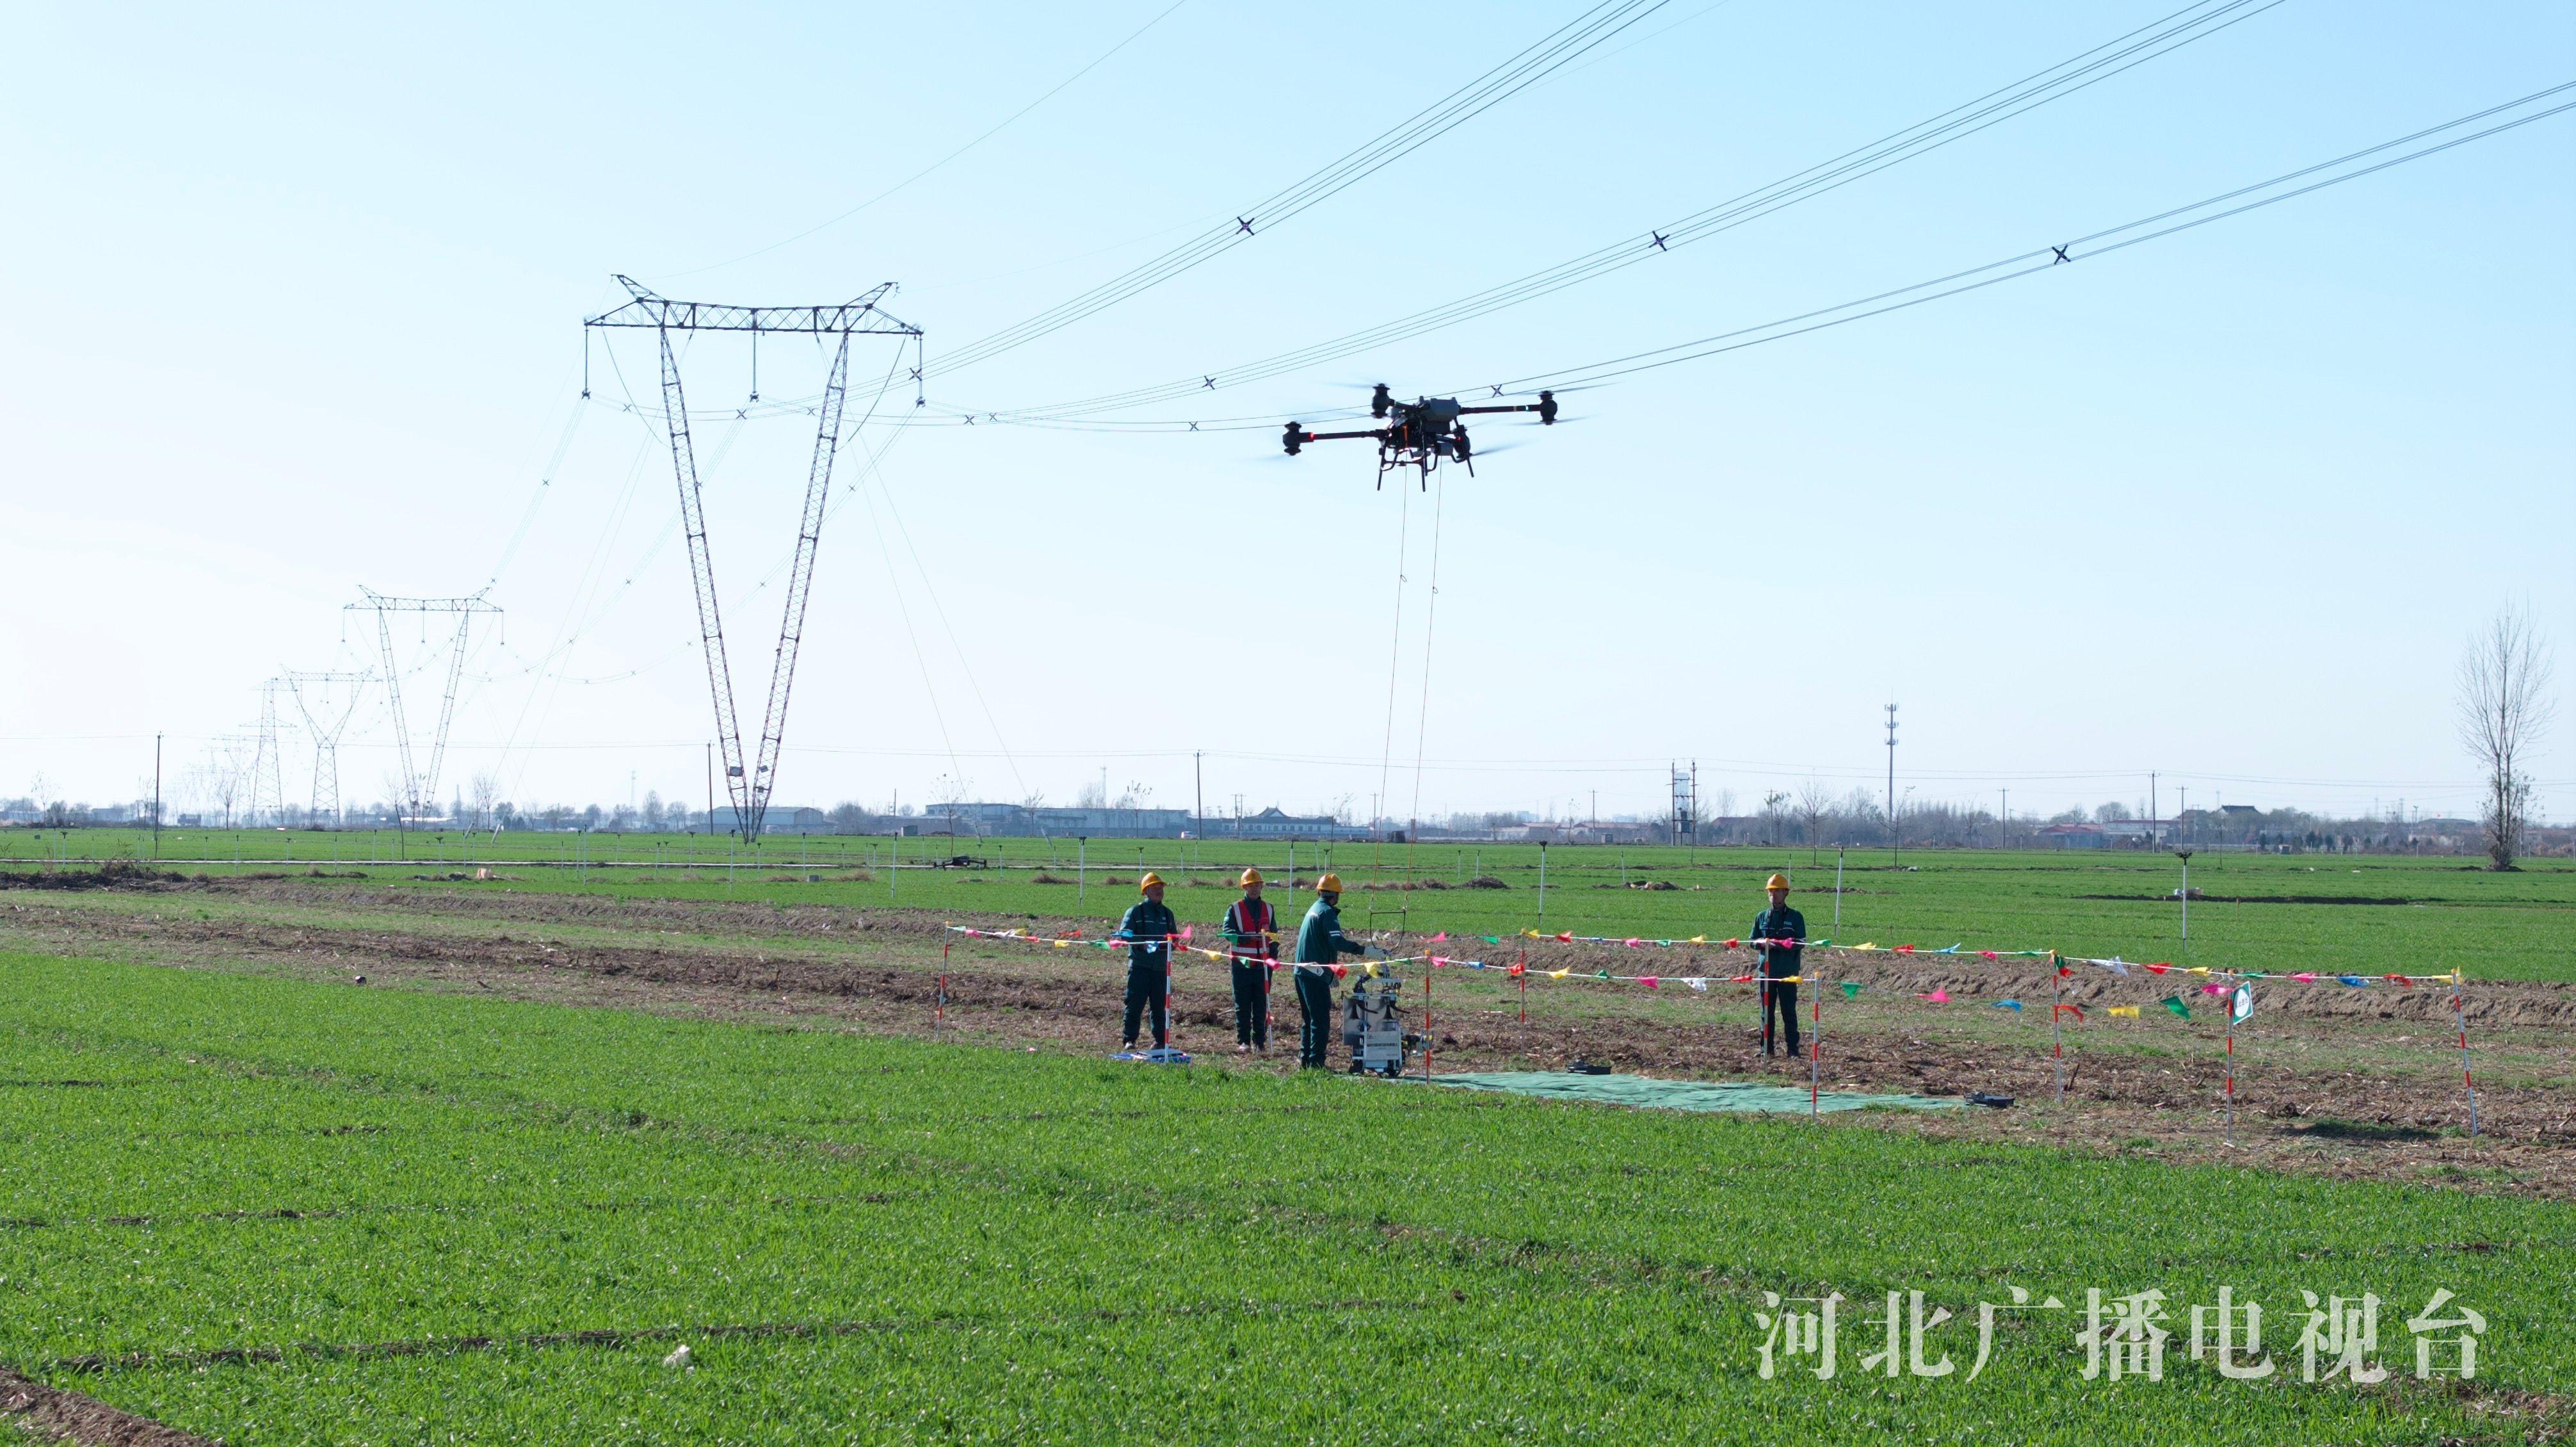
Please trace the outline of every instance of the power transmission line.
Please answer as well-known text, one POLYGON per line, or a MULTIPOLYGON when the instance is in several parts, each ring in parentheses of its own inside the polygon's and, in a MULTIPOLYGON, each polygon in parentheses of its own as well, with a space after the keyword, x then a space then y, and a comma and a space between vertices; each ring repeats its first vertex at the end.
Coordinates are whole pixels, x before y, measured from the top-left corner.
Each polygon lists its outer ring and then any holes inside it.
MULTIPOLYGON (((1493 382, 1475 381, 1450 389, 1463 395, 1482 387, 1497 396, 1528 393, 1544 388, 1560 393, 1605 384, 1617 378, 1802 335, 2042 273, 2076 261, 2098 257, 2353 181, 2576 109, 2576 100, 2537 110, 2526 109, 2576 87, 2571 81, 2326 161, 2104 229, 1900 287, 1669 346, 1493 382), (2526 111, 2487 127, 2363 166, 2355 164, 2404 146, 2518 111, 2526 111)), ((1036 418, 1015 421, 1008 413, 977 414, 992 423, 1076 431, 1221 432, 1276 429, 1276 416, 1113 421, 1036 418)), ((1314 416, 1350 415, 1364 409, 1348 408, 1314 416)), ((946 423, 923 419, 914 425, 954 425, 954 413, 946 423)))
POLYGON ((1606 0, 1438 102, 1290 186, 1256 202, 1226 222, 1059 305, 967 344, 941 360, 939 371, 959 370, 1036 340, 1141 293, 1287 221, 1507 99, 1666 4, 1669 0, 1606 0))
POLYGON ((1506 392, 1548 385, 1560 391, 1811 332, 2051 270, 2062 265, 2118 251, 2355 180, 2575 109, 2576 100, 2526 114, 2419 149, 2284 190, 2278 188, 2450 131, 2520 109, 2576 88, 2574 80, 2337 158, 2115 226, 1920 283, 1753 327, 1591 364, 1533 374, 1499 383, 1506 392))
POLYGON ((831 218, 781 240, 734 257, 684 271, 660 273, 656 280, 685 278, 729 266, 776 251, 835 226, 906 189, 984 143, 1108 61, 1189 1, 1176 0, 1087 64, 987 130, 902 180, 831 218))
POLYGON ((2284 0, 2201 0, 2173 14, 1899 131, 1708 207, 1556 265, 1384 324, 1249 363, 1139 388, 1061 403, 1000 410, 1002 421, 1073 418, 1171 400, 1279 376, 1453 326, 1646 262, 1927 154, 2209 37, 2279 5, 2284 0))

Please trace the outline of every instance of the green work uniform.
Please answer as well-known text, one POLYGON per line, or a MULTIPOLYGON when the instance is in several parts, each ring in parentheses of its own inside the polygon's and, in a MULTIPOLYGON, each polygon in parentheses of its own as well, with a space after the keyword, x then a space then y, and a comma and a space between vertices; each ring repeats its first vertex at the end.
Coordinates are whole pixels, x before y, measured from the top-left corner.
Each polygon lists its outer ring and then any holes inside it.
POLYGON ((1320 1068, 1327 1064, 1327 1045, 1333 1021, 1332 976, 1330 969, 1342 954, 1363 955, 1369 946, 1351 939, 1341 930, 1338 906, 1320 895, 1305 914, 1297 934, 1294 984, 1301 1017, 1300 1066, 1320 1068))

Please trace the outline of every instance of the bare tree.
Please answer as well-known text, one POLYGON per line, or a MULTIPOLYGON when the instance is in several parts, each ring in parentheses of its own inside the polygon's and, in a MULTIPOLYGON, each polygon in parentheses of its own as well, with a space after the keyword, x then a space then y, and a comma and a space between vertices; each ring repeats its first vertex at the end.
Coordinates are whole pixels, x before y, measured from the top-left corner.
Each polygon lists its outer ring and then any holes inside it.
MULTIPOLYGON (((1767 836, 1787 836, 1790 816, 1791 796, 1785 792, 1769 791, 1762 797, 1761 814, 1767 836)), ((1766 837, 1765 843, 1774 842, 1772 838, 1766 837)))
POLYGON ((1833 811, 1834 803, 1830 790, 1822 781, 1811 778, 1800 785, 1796 797, 1796 812, 1803 825, 1811 852, 1811 865, 1818 861, 1821 840, 1826 821, 1833 811))
POLYGON ((480 831, 493 829, 495 823, 499 784, 496 773, 485 772, 474 775, 471 780, 470 814, 465 826, 471 830, 480 831))
POLYGON ((2486 630, 2473 636, 2457 670, 2460 737, 2486 774, 2482 818, 2485 848, 2494 870, 2511 869, 2522 848, 2532 784, 2525 761, 2552 719, 2552 704, 2544 697, 2553 669, 2545 646, 2525 612, 2510 606, 2500 611, 2486 630))

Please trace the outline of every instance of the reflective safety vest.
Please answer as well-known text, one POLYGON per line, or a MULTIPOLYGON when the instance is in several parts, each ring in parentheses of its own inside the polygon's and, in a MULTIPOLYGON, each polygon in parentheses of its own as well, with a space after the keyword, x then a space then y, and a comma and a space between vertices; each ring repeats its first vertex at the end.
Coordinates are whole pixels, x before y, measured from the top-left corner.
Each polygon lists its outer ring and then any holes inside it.
POLYGON ((1275 913, 1267 900, 1239 899, 1228 906, 1223 925, 1230 958, 1239 961, 1276 958, 1275 913))

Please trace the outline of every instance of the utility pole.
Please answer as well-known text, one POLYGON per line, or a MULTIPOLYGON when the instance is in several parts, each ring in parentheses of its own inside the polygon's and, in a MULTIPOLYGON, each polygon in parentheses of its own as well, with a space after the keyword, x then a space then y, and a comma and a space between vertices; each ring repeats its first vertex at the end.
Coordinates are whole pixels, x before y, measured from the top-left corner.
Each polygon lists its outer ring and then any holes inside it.
POLYGON ((2002 806, 2001 833, 2000 846, 2009 848, 2009 790, 2004 788, 2001 792, 2002 806))
POLYGON ((161 828, 162 808, 162 734, 155 732, 155 765, 152 819, 154 857, 158 859, 161 828))
POLYGON ((1900 839, 1893 782, 1897 728, 1898 704, 1892 701, 1885 705, 1888 755, 1887 790, 1887 812, 1891 833, 1891 860, 1896 859, 1900 846, 1900 839))
POLYGON ((1203 751, 1194 749, 1194 794, 1193 833, 1204 837, 1204 802, 1203 751))
POLYGON ((708 809, 707 832, 711 837, 714 831, 714 803, 713 742, 709 741, 706 746, 706 774, 708 809))
POLYGON ((2159 815, 2156 772, 2151 771, 2150 778, 2151 789, 2150 796, 2150 848, 2161 843, 2161 832, 2159 826, 2159 815))

